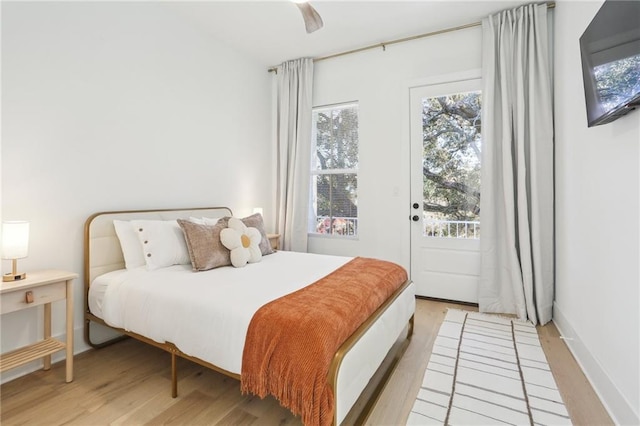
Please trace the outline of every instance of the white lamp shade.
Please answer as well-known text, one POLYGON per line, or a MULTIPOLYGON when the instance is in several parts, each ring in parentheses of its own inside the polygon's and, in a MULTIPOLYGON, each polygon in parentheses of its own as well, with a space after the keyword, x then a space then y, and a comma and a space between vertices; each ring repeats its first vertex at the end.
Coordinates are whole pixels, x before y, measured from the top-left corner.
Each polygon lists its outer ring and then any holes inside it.
POLYGON ((27 257, 28 253, 29 227, 29 222, 23 221, 10 221, 2 223, 2 259, 17 259, 27 257))

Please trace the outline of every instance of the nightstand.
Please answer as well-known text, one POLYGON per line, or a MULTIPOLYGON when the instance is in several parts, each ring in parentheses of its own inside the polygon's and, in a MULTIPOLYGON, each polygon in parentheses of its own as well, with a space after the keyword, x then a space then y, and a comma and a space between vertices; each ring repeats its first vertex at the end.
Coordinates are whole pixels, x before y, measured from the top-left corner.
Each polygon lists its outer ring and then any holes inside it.
POLYGON ((49 370, 51 366, 51 354, 66 349, 66 382, 71 382, 73 378, 73 289, 72 282, 78 275, 70 272, 54 270, 43 271, 28 272, 26 278, 20 281, 4 282, 0 285, 0 314, 8 313, 37 306, 44 305, 44 333, 43 340, 13 351, 0 355, 0 371, 2 372, 44 357, 44 370, 49 370), (51 303, 55 301, 66 299, 66 342, 62 342, 51 337, 51 303))
POLYGON ((279 242, 280 238, 280 234, 267 234, 267 238, 269 239, 272 249, 277 250, 279 250, 279 246, 280 246, 279 242))

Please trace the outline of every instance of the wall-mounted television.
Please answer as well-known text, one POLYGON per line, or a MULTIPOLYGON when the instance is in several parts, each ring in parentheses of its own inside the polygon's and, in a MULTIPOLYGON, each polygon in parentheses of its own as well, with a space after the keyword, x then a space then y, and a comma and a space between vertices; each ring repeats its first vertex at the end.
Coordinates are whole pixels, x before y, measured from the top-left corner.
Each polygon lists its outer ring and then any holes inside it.
POLYGON ((626 114, 640 105, 640 0, 625 1, 617 0, 606 0, 580 38, 580 46, 588 123, 588 127, 609 123, 626 114))

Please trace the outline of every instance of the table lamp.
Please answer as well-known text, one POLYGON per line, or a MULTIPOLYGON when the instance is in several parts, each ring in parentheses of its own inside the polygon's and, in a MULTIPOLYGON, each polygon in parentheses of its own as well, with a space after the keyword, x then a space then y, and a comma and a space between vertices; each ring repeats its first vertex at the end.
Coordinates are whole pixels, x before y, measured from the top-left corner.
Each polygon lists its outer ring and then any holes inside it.
POLYGON ((26 273, 17 273, 17 259, 28 257, 28 251, 29 227, 29 222, 25 221, 6 221, 2 223, 2 258, 12 260, 12 272, 3 275, 3 282, 16 281, 26 278, 26 273))

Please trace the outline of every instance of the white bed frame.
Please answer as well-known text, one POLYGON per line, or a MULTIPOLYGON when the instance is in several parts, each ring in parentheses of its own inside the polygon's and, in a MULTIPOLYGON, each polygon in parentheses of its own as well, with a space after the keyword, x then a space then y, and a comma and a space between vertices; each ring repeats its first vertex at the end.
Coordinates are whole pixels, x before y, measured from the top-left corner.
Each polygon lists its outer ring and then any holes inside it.
MULTIPOLYGON (((362 424, 375 403, 394 367, 406 349, 412 337, 415 306, 415 293, 413 284, 408 280, 340 347, 334 356, 327 379, 334 392, 335 406, 334 425, 340 424, 348 417, 348 422, 362 424)), ((206 207, 202 208, 147 210, 102 212, 91 215, 85 223, 85 239, 84 243, 85 261, 84 267, 85 287, 85 338, 88 344, 97 349, 130 336, 171 353, 172 377, 172 396, 177 398, 177 380, 176 357, 179 356, 239 380, 240 376, 194 357, 184 354, 171 342, 159 343, 137 334, 117 329, 123 336, 102 342, 93 342, 91 338, 91 322, 109 327, 103 320, 89 312, 88 301, 89 287, 95 278, 108 272, 125 268, 124 259, 112 220, 169 220, 192 217, 208 217, 215 218, 232 215, 231 210, 225 207, 206 207)))

